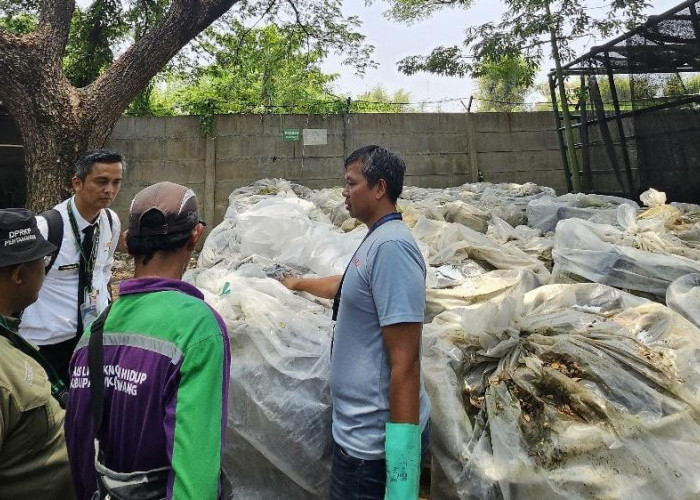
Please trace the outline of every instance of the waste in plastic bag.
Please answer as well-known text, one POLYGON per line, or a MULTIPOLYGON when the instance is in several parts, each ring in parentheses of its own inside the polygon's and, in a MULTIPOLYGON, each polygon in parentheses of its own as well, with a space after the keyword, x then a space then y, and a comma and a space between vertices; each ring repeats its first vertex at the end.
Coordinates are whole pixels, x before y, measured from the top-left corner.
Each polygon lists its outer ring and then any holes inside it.
POLYGON ((483 189, 480 195, 474 204, 478 207, 506 221, 512 226, 527 224, 526 208, 530 201, 546 196, 554 197, 555 193, 552 188, 540 186, 533 183, 526 183, 521 185, 505 183, 501 184, 493 184, 483 183, 475 185, 483 189))
POLYGON ((471 205, 459 200, 451 201, 441 205, 435 202, 433 198, 418 202, 400 201, 398 207, 403 216, 404 221, 408 227, 413 228, 418 220, 422 217, 432 220, 458 223, 470 228, 478 232, 485 233, 488 227, 488 222, 490 218, 490 214, 471 205))
POLYGON ((664 227, 672 229, 677 225, 681 223, 681 211, 676 207, 666 204, 666 194, 651 188, 640 195, 640 200, 647 208, 638 215, 639 220, 650 219, 655 219, 663 221, 664 227))
POLYGON ((640 230, 635 219, 626 206, 620 206, 621 224, 630 224, 627 231, 605 224, 598 224, 578 219, 569 219, 560 221, 557 226, 553 256, 555 267, 559 271, 573 274, 594 282, 610 285, 618 288, 648 293, 663 299, 671 282, 686 274, 700 272, 700 261, 673 253, 692 255, 694 250, 681 243, 682 241, 670 234, 656 230, 640 230))
POLYGON ((329 222, 313 221, 308 215, 316 208, 312 203, 296 198, 281 198, 277 197, 260 201, 238 216, 236 226, 241 243, 240 251, 244 255, 262 255, 283 263, 306 267, 320 275, 342 274, 351 254, 359 244, 367 230, 366 226, 350 233, 344 233, 329 222))
POLYGON ((670 309, 606 286, 587 284, 579 285, 548 285, 529 292, 519 301, 511 297, 500 303, 491 302, 443 312, 424 328, 423 348, 426 383, 434 411, 432 499, 498 499, 539 500, 543 498, 582 499, 596 498, 679 499, 697 498, 700 491, 700 398, 700 367, 696 361, 700 346, 700 330, 670 309))
POLYGON ((449 288, 438 289, 434 288, 428 289, 426 293, 426 322, 430 321, 443 311, 483 302, 512 295, 519 296, 544 284, 542 278, 531 271, 525 270, 495 270, 463 281, 460 285, 449 288))
POLYGON ((278 282, 265 276, 264 262, 243 259, 238 269, 232 272, 220 266, 193 272, 189 276, 205 294, 205 298, 223 317, 229 330, 232 354, 229 395, 229 416, 224 453, 224 466, 233 482, 235 497, 250 500, 281 498, 297 500, 326 498, 329 486, 331 441, 331 406, 328 382, 330 358, 330 319, 327 306, 308 300, 289 291, 278 282))
POLYGON ((528 226, 547 232, 554 231, 558 222, 565 219, 575 218, 587 220, 592 219, 599 223, 614 224, 616 220, 616 211, 618 206, 625 204, 638 209, 638 205, 634 201, 619 197, 578 193, 570 193, 559 197, 544 196, 529 202, 526 209, 528 226))
MULTIPOLYGON (((316 191, 279 179, 265 179, 232 192, 224 221, 210 232, 199 257, 199 268, 187 273, 186 279, 198 286, 227 323, 231 337, 232 359, 230 416, 224 462, 235 483, 237 497, 249 499, 286 498, 325 498, 328 490, 330 441, 330 396, 328 390, 330 301, 288 291, 275 280, 286 274, 315 275, 341 274, 368 229, 347 215, 340 188, 316 191)), ((529 228, 510 228, 508 241, 499 242, 472 227, 485 231, 491 211, 510 210, 516 222, 523 219, 527 201, 554 191, 533 185, 502 185, 476 184, 444 189, 406 188, 399 209, 416 214, 412 228, 427 266, 426 286, 443 290, 443 297, 436 300, 437 307, 451 307, 466 299, 498 301, 546 282, 550 273, 537 257, 520 248, 541 243, 529 228)))
POLYGON ((427 260, 430 265, 436 266, 459 263, 468 259, 489 265, 491 269, 528 269, 541 276, 544 281, 548 281, 550 273, 541 261, 510 244, 499 244, 489 237, 460 224, 435 221, 421 217, 411 231, 417 240, 427 246, 429 250, 427 260))
POLYGON ((554 240, 553 235, 549 234, 544 237, 539 229, 521 225, 514 227, 502 219, 496 216, 492 216, 488 229, 486 234, 498 243, 506 243, 511 242, 518 248, 529 254, 534 256, 543 263, 550 271, 553 265, 552 258, 552 249, 554 245, 554 240))
POLYGON ((666 299, 667 306, 680 314, 700 328, 700 274, 687 274, 673 281, 667 290, 666 299))

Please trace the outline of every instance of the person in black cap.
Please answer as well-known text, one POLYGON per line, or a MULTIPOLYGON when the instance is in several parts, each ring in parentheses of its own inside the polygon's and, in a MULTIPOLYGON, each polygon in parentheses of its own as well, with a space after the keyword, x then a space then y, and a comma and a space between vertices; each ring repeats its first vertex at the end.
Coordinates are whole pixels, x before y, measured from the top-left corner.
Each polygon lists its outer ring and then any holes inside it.
POLYGON ((38 229, 34 215, 26 209, 0 209, 0 498, 72 499, 74 495, 63 429, 64 413, 60 403, 65 404, 65 388, 53 369, 38 352, 37 348, 18 335, 19 320, 16 313, 36 301, 45 276, 45 260, 56 251, 56 247, 44 239, 38 229))

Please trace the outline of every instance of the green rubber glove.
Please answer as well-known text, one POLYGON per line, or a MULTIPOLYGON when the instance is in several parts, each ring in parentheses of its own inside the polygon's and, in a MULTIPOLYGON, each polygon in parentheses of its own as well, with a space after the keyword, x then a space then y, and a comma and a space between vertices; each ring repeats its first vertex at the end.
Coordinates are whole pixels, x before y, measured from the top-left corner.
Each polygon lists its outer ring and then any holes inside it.
POLYGON ((385 500, 413 500, 418 499, 420 471, 421 437, 421 430, 419 425, 403 423, 397 423, 387 422, 386 427, 385 450, 387 477, 386 485, 385 500))

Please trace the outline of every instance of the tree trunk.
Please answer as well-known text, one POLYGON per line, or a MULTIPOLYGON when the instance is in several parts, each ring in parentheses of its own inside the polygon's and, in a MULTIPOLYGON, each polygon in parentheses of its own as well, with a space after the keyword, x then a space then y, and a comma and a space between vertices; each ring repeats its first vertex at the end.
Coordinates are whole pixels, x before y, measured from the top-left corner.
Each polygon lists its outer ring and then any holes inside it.
POLYGON ((27 207, 35 211, 41 211, 54 205, 69 195, 75 161, 88 149, 105 146, 114 125, 133 98, 148 85, 153 76, 186 44, 239 0, 173 0, 169 9, 162 19, 120 56, 103 74, 87 87, 77 89, 70 84, 63 73, 62 63, 76 0, 42 0, 38 27, 34 33, 19 36, 0 29, 0 99, 15 119, 23 140, 27 186, 27 207))
POLYGON ((27 187, 27 207, 37 213, 53 206, 71 194, 70 181, 74 172, 74 166, 79 156, 89 149, 104 146, 107 141, 114 122, 102 121, 96 124, 91 123, 69 106, 62 106, 63 100, 59 98, 47 99, 49 106, 40 113, 32 109, 14 109, 13 114, 23 139, 25 168, 27 187))

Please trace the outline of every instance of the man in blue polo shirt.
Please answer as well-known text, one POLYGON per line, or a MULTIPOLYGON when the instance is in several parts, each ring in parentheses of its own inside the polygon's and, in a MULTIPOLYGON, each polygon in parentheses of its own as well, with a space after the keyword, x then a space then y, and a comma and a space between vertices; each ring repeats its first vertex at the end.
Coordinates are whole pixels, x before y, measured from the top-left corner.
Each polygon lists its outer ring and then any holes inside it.
POLYGON ((429 447, 429 424, 430 404, 423 383, 420 367, 420 345, 425 303, 425 262, 412 235, 397 212, 396 202, 402 190, 405 164, 395 153, 378 146, 366 146, 355 151, 346 159, 343 194, 349 214, 368 225, 369 232, 353 256, 344 275, 312 279, 285 277, 282 282, 290 289, 335 299, 334 313, 337 317, 331 355, 331 389, 333 404, 332 430, 334 442, 330 498, 334 500, 373 499, 417 499, 420 465, 429 447))

